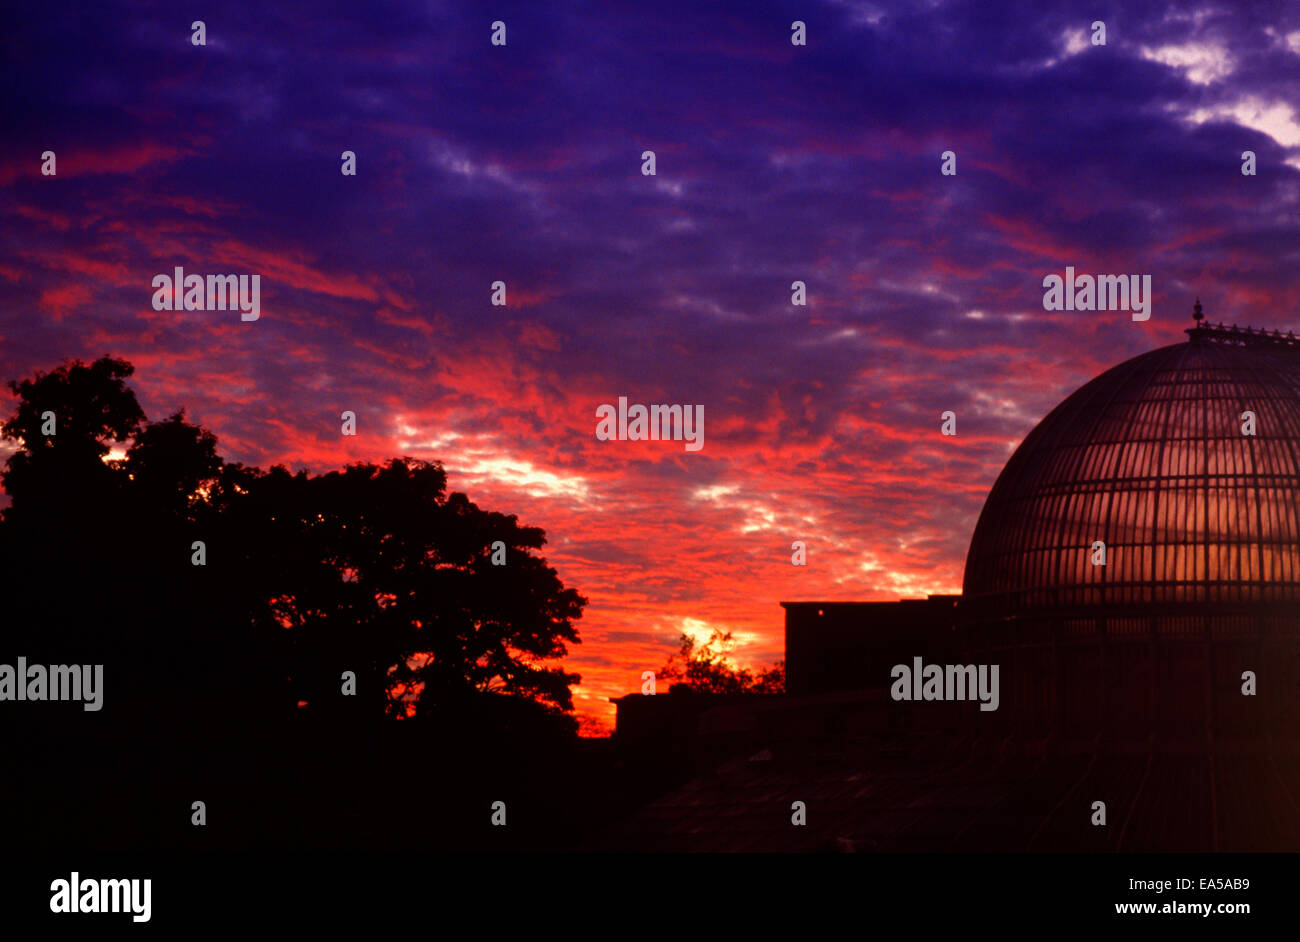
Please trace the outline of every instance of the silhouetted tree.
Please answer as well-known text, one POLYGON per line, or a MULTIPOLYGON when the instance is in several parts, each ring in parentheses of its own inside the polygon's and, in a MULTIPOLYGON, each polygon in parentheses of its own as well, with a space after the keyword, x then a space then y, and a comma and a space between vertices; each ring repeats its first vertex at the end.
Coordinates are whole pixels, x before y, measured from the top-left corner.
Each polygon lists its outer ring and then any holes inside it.
POLYGON ((311 707, 339 704, 340 676, 345 669, 356 674, 358 700, 376 711, 404 715, 409 703, 418 714, 465 709, 469 701, 500 693, 567 711, 573 709, 569 685, 579 678, 542 662, 560 658, 579 637, 573 625, 586 601, 561 585, 554 571, 532 553, 545 543, 541 529, 520 527, 515 517, 483 511, 462 494, 446 493, 446 474, 439 464, 396 458, 383 466, 360 464, 313 478, 277 467, 266 473, 246 473, 238 489, 222 489, 222 499, 235 498, 224 515, 237 531, 258 536, 238 544, 257 591, 253 618, 268 631, 287 630, 293 646, 290 697, 311 707), (493 542, 505 545, 505 565, 491 565, 493 542))
POLYGON ((708 639, 701 643, 686 633, 681 633, 679 649, 658 672, 658 676, 697 691, 720 694, 750 693, 759 694, 777 694, 785 691, 785 669, 783 660, 754 674, 750 669, 736 667, 731 661, 730 653, 735 644, 731 632, 724 632, 715 628, 708 639))
POLYGON ((207 500, 207 491, 219 476, 223 463, 216 451, 216 438, 209 431, 185 422, 183 410, 161 422, 149 423, 138 433, 126 454, 125 467, 141 509, 159 511, 177 518, 193 518, 192 511, 207 500))
POLYGON ((9 386, 19 403, 2 433, 16 445, 2 478, 11 501, 0 522, 0 550, 11 580, 6 595, 14 614, 2 630, 6 650, 76 662, 108 661, 118 712, 128 700, 155 725, 232 738, 236 718, 280 713, 349 711, 362 717, 417 715, 490 722, 531 710, 570 730, 574 675, 552 665, 579 639, 574 624, 586 602, 535 554, 546 542, 542 531, 476 506, 464 494, 448 493, 442 465, 403 458, 313 476, 276 467, 267 471, 222 461, 214 435, 177 414, 150 424, 124 381, 134 371, 128 362, 106 357, 87 366, 79 361, 9 386), (342 672, 355 672, 356 697, 342 696, 342 672), (195 541, 204 543, 206 566, 191 564, 195 541), (495 541, 504 546, 505 565, 491 564, 495 541), (125 447, 125 458, 109 459, 113 445, 125 447), (53 412, 55 435, 42 430, 53 412))
POLYGON ((0 428, 0 433, 18 447, 9 457, 0 479, 11 501, 0 525, 0 548, 7 582, 5 597, 10 641, 18 634, 32 647, 16 652, 28 656, 77 649, 83 658, 106 649, 95 623, 121 595, 131 579, 139 579, 139 563, 132 559, 135 528, 125 497, 128 478, 119 461, 107 460, 112 447, 135 436, 145 416, 124 380, 134 372, 129 362, 105 357, 88 366, 78 361, 8 386, 19 399, 15 414, 0 428))

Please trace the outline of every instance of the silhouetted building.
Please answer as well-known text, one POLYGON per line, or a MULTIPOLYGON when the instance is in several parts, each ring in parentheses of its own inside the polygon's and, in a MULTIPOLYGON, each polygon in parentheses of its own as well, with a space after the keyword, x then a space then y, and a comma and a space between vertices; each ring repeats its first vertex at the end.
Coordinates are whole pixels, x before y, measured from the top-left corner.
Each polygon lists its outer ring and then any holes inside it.
POLYGON ((972 659, 1000 663, 1004 688, 999 720, 1022 735, 1154 744, 1166 749, 1202 748, 1214 739, 1254 740, 1295 733, 1300 630, 1300 344, 1289 336, 1203 325, 1198 321, 1187 342, 1148 352, 1110 369, 1067 398, 1030 433, 1008 462, 985 503, 970 546, 963 585, 962 640, 972 659), (1255 672, 1258 696, 1242 696, 1245 671, 1255 672))
POLYGON ((1290 335, 1204 324, 1198 301, 1188 341, 1144 353, 1110 369, 1067 398, 1029 433, 995 482, 972 536, 961 595, 886 603, 785 602, 788 695, 753 703, 740 754, 656 801, 594 846, 673 850, 1300 850, 1300 395, 1300 342, 1290 335), (894 701, 887 690, 891 667, 920 657, 927 663, 999 664, 999 709, 981 712, 974 703, 894 701), (1106 802, 1109 826, 1092 826, 1092 802, 1106 802), (789 822, 794 801, 807 804, 807 826, 789 822))
POLYGON ((931 660, 944 659, 955 650, 953 634, 958 599, 957 595, 931 595, 927 599, 890 602, 781 602, 786 612, 785 627, 786 690, 790 695, 864 689, 888 685, 891 667, 919 655, 931 660))
POLYGON ((758 701, 771 699, 752 694, 717 694, 703 692, 678 684, 661 694, 649 695, 638 693, 610 699, 616 706, 615 743, 624 754, 635 752, 651 753, 681 769, 707 768, 744 750, 744 733, 750 729, 749 711, 758 701))

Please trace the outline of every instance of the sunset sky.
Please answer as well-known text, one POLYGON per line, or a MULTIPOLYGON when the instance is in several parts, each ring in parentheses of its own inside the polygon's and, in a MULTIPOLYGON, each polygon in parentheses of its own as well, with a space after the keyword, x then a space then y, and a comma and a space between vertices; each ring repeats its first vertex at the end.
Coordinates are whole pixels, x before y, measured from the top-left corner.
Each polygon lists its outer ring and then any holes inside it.
POLYGON ((368 4, 125 4, 88 10, 32 5, 6 12, 0 178, 0 381, 110 353, 136 364, 133 386, 151 419, 179 409, 215 433, 226 460, 320 470, 399 455, 444 461, 452 488, 547 532, 546 559, 590 601, 567 668, 581 672, 577 708, 594 725, 612 722, 611 698, 639 689, 641 671, 662 666, 682 631, 733 630, 741 662, 759 666, 782 656, 782 600, 877 600, 959 591, 966 548, 982 502, 1012 448, 1055 403, 1108 365, 1183 337, 1197 293, 1212 320, 1300 330, 1300 6, 1140 3, 872 3, 368 4), (1150 274, 1155 292, 1151 320, 1136 324, 1127 312, 1045 312, 1042 280, 1071 266, 1086 273, 1150 274), (151 279, 178 266, 198 274, 261 274, 262 318, 247 324, 233 311, 153 311, 151 279), (704 405, 704 443, 597 441, 595 409, 622 396, 632 402, 704 405), (340 411, 357 412, 359 436, 340 436, 340 411), (791 566, 791 541, 808 542, 808 566, 791 566), (807 22, 807 47, 791 46, 791 21, 807 22), (808 306, 791 306, 792 281, 807 282, 808 306), (957 437, 939 435, 944 410, 957 413, 957 437), (41 176, 41 152, 57 153, 57 177, 41 176), (491 283, 506 282, 508 306, 490 305, 491 283), (206 21, 207 46, 191 45, 192 20, 206 21), (940 175, 940 154, 956 152, 957 176, 940 175), (340 174, 342 151, 356 152, 357 176, 340 174), (507 45, 490 45, 492 21, 506 22, 507 45), (656 152, 657 176, 641 175, 644 150, 656 152), (1257 176, 1241 174, 1244 150, 1257 154, 1257 176), (1091 44, 1093 21, 1105 22, 1106 45, 1091 44))

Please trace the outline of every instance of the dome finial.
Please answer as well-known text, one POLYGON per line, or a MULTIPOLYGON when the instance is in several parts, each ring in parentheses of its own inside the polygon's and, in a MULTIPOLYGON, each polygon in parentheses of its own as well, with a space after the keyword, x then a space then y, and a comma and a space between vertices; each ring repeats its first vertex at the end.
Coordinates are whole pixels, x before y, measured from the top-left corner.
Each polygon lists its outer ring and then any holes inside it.
POLYGON ((1202 321, 1204 317, 1201 304, 1197 296, 1193 311, 1193 317, 1198 325, 1202 321))

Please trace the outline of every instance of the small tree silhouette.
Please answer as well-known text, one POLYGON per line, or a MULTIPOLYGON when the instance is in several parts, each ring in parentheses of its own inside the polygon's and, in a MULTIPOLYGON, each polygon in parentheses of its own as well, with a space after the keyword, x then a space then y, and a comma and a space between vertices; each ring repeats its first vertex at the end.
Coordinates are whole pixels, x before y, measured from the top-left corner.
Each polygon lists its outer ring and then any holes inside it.
POLYGON ((750 669, 736 667, 729 656, 735 644, 731 633, 714 628, 709 638, 702 643, 686 633, 681 634, 679 651, 671 656, 659 672, 659 676, 699 692, 722 694, 746 693, 765 694, 783 693, 785 689, 785 669, 783 660, 754 674, 750 669))

